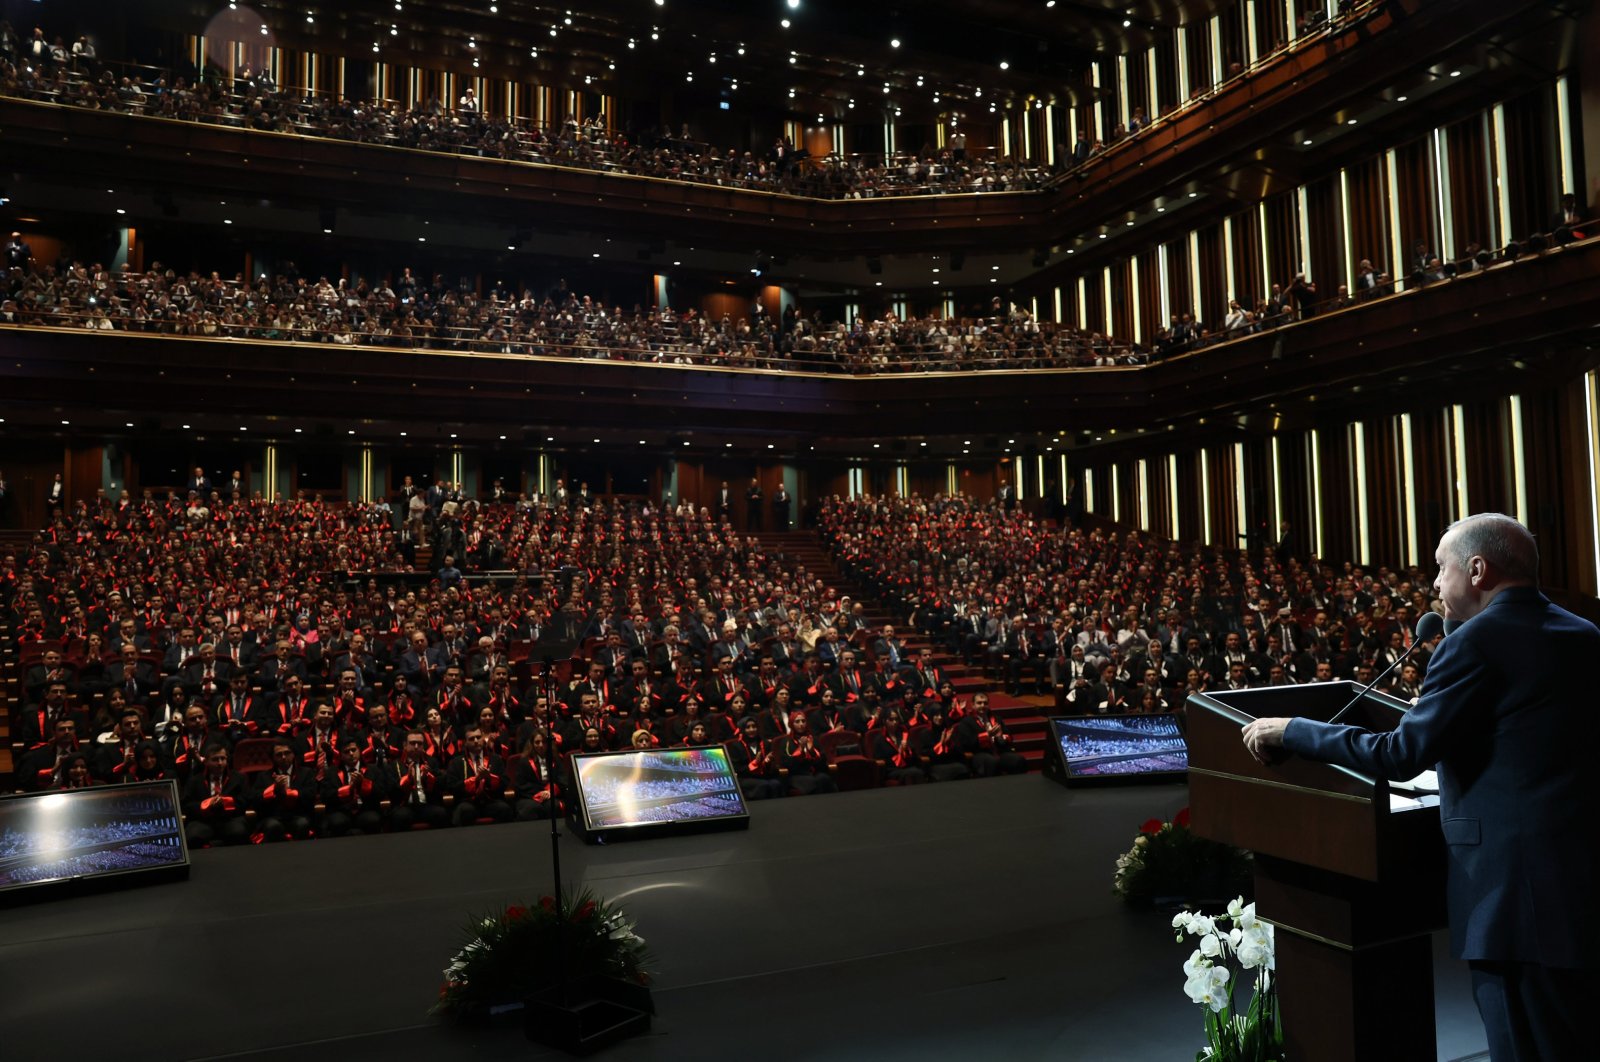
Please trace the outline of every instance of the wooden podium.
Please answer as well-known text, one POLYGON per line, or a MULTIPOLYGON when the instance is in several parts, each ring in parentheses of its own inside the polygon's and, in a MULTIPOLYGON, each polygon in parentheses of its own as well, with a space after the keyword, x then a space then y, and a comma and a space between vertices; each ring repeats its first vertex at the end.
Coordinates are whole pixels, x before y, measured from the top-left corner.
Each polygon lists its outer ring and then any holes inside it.
MULTIPOLYGON (((1356 683, 1338 682, 1190 695, 1187 704, 1192 829, 1199 835, 1254 851, 1257 914, 1276 926, 1276 964, 1287 1057, 1298 1062, 1369 1062, 1374 1059, 1434 1059, 1436 1054, 1431 933, 1445 925, 1445 860, 1436 797, 1419 801, 1391 790, 1387 781, 1292 756, 1271 767, 1257 763, 1242 744, 1241 729, 1254 718, 1280 716, 1327 721, 1362 689, 1356 683)), ((1367 693, 1340 721, 1380 731, 1393 730, 1409 705, 1384 694, 1367 693)))

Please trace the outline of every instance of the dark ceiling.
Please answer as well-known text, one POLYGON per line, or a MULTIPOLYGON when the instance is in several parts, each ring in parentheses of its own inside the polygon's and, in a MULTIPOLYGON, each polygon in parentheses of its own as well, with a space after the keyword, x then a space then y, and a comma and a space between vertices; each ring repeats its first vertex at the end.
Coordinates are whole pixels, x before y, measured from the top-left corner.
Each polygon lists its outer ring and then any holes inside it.
POLYGON ((879 4, 836 0, 685 0, 593 0, 582 5, 532 0, 363 0, 238 3, 129 0, 125 4, 62 3, 58 8, 101 8, 108 15, 171 31, 348 55, 629 96, 672 94, 709 101, 754 99, 804 115, 826 110, 845 118, 851 100, 917 108, 926 112, 1039 99, 1058 102, 1087 93, 1087 62, 1147 48, 1180 24, 1214 14, 1215 0, 896 0, 879 4))

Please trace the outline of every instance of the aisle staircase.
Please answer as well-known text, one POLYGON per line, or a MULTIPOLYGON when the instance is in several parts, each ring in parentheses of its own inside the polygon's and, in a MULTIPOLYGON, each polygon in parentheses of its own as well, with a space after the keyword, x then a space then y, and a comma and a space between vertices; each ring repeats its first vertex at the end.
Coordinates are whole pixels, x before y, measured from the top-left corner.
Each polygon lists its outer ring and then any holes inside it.
MULTIPOLYGON (((1026 695, 1016 698, 1004 693, 1003 675, 985 675, 981 666, 968 667, 944 646, 933 642, 935 662, 945 671, 961 697, 982 691, 989 692, 991 708, 1013 739, 1014 747, 1027 761, 1030 771, 1041 769, 1046 747, 1046 717, 1052 711, 1053 697, 1026 695)), ((768 532, 757 536, 767 553, 787 557, 786 570, 801 566, 839 594, 861 602, 868 621, 875 629, 891 623, 911 654, 916 654, 931 640, 909 624, 907 615, 891 615, 882 603, 868 599, 863 588, 846 579, 831 560, 814 532, 768 532)))

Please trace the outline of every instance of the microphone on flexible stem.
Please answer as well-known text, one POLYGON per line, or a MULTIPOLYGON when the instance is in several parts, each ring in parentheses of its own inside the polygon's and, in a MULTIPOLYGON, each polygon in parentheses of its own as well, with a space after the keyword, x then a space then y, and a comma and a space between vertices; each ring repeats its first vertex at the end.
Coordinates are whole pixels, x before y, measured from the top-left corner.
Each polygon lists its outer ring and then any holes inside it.
POLYGON ((1375 685, 1407 659, 1419 644, 1428 641, 1445 632, 1445 622, 1442 616, 1435 612, 1426 612, 1418 619, 1412 643, 1405 652, 1376 677, 1329 720, 1330 724, 1338 723, 1345 713, 1371 691, 1375 685))

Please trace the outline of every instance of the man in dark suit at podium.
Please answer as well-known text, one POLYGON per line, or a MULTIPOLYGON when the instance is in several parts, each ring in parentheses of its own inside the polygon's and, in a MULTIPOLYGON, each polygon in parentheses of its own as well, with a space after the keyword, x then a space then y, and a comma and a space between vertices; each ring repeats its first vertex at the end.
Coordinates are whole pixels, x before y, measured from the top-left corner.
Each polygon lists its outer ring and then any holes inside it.
POLYGON ((1299 755, 1400 781, 1437 764, 1442 829, 1448 853, 1448 895, 1453 955, 1468 962, 1494 1062, 1592 1058, 1587 1013, 1600 989, 1600 925, 1588 913, 1600 886, 1600 834, 1591 810, 1596 732, 1588 668, 1600 652, 1600 629, 1553 604, 1537 590, 1538 552, 1533 537, 1519 522, 1500 514, 1480 514, 1452 524, 1438 544, 1436 591, 1445 605, 1445 619, 1460 625, 1433 654, 1419 701, 1389 734, 1303 719, 1255 719, 1242 732, 1251 753, 1264 760, 1279 746, 1299 755))

